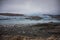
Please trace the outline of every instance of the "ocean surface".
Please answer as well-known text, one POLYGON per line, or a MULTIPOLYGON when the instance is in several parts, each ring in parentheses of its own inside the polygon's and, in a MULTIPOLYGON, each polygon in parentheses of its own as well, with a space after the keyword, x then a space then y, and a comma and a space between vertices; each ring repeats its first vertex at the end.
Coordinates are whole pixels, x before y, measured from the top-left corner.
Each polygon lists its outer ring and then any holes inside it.
POLYGON ((36 20, 25 19, 25 17, 21 16, 4 16, 0 15, 0 24, 31 24, 44 23, 53 22, 60 23, 60 20, 55 19, 50 17, 51 16, 40 16, 44 19, 36 20))

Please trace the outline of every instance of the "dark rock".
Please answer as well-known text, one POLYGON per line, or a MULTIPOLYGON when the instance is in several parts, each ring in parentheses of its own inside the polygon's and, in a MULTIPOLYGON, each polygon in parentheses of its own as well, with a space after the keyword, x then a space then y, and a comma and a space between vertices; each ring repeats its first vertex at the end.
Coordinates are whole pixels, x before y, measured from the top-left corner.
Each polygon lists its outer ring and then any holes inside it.
POLYGON ((33 20, 38 20, 42 19, 42 17, 36 16, 31 16, 24 19, 28 19, 33 20))

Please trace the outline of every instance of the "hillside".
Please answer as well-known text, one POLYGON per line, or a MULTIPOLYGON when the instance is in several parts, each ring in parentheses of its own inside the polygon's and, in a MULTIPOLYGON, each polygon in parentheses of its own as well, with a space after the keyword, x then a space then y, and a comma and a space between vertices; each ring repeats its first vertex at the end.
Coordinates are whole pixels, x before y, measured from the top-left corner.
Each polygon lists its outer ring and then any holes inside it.
POLYGON ((0 13, 0 15, 9 16, 24 16, 24 14, 19 14, 7 13, 0 13))

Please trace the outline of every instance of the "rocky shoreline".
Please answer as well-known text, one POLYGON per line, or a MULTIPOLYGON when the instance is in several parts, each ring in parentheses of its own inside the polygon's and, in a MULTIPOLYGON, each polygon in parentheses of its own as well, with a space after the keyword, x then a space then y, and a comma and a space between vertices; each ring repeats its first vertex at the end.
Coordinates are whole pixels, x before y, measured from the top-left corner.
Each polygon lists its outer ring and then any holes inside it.
MULTIPOLYGON (((38 24, 30 25, 19 24, 11 25, 13 24, 9 25, 11 24, 7 25, 0 24, 0 38, 2 36, 4 38, 3 34, 4 35, 6 35, 4 36, 9 35, 15 36, 16 35, 31 37, 38 37, 47 38, 53 35, 59 36, 60 39, 60 23, 53 23, 51 22, 49 23, 38 24)), ((7 36, 7 38, 8 38, 8 37, 7 36)), ((40 38, 40 40, 41 40, 41 39, 40 38)))

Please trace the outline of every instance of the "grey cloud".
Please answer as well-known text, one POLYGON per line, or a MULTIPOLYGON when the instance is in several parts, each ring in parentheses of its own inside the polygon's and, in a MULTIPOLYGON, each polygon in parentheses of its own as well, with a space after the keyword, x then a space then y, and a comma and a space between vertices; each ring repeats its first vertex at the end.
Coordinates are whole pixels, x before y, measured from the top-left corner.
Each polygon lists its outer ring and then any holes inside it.
POLYGON ((0 4, 1 5, 0 9, 1 7, 0 12, 15 12, 24 13, 37 12, 58 12, 59 8, 58 10, 58 0, 3 0, 0 4))

